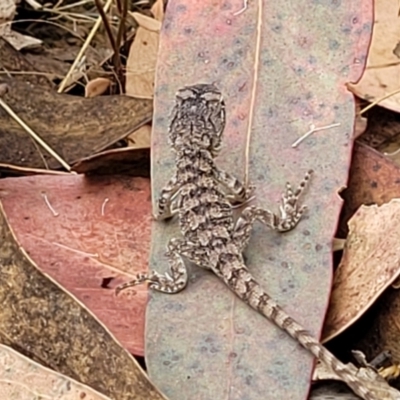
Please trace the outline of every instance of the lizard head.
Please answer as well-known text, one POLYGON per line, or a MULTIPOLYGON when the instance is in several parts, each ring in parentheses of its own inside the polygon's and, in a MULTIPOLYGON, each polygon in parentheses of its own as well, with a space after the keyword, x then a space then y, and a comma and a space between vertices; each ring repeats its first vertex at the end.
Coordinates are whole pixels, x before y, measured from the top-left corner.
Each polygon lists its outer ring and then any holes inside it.
POLYGON ((225 123, 225 104, 221 92, 213 84, 196 84, 198 85, 188 86, 179 90, 176 95, 176 101, 169 130, 169 138, 174 150, 179 151, 187 148, 190 146, 194 149, 198 149, 207 150, 214 156, 218 153, 221 147, 221 138, 225 123))

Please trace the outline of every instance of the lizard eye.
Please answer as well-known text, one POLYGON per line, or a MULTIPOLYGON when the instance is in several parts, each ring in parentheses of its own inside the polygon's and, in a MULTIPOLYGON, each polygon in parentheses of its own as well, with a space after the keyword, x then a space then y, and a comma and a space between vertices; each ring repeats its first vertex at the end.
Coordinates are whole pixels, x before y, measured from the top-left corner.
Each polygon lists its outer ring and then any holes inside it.
POLYGON ((222 96, 220 92, 216 91, 211 91, 203 94, 201 97, 207 102, 219 103, 222 102, 222 96))
POLYGON ((195 98, 196 97, 194 92, 189 88, 184 88, 180 90, 179 90, 176 95, 176 98, 182 100, 187 100, 191 98, 195 98))

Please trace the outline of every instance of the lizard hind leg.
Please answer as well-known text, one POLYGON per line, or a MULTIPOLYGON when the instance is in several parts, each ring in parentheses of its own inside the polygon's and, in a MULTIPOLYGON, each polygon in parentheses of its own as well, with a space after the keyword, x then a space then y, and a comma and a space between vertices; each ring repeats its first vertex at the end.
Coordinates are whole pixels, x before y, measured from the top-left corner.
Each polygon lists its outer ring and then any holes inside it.
POLYGON ((281 232, 285 232, 294 228, 300 221, 306 209, 306 206, 299 206, 299 198, 307 184, 310 178, 312 171, 308 171, 296 190, 294 191, 289 183, 286 184, 286 190, 282 196, 282 200, 280 208, 280 216, 269 210, 254 206, 247 207, 236 222, 235 229, 232 235, 232 239, 235 244, 243 252, 249 241, 253 224, 258 220, 272 229, 281 232))
POLYGON ((280 217, 277 223, 276 229, 281 232, 284 232, 293 229, 298 223, 302 217, 303 214, 307 208, 306 206, 299 206, 299 198, 306 187, 310 179, 313 172, 312 170, 308 170, 303 179, 300 183, 294 192, 289 182, 286 185, 286 189, 282 197, 280 209, 280 217))
POLYGON ((186 287, 188 280, 188 276, 186 267, 180 255, 179 248, 180 247, 177 240, 171 239, 168 245, 166 255, 169 262, 169 271, 164 274, 161 274, 155 271, 151 271, 148 273, 141 273, 137 275, 135 279, 120 285, 115 289, 116 294, 129 287, 139 285, 146 282, 149 284, 149 288, 161 292, 171 294, 177 293, 181 291, 186 287))

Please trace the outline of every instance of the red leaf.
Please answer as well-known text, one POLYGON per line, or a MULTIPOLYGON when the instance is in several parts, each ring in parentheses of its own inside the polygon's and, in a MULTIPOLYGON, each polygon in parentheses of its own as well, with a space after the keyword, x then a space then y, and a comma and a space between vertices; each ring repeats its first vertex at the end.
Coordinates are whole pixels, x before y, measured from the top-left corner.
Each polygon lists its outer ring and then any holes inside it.
POLYGON ((43 270, 73 294, 93 312, 110 330, 128 350, 136 354, 143 354, 144 309, 147 298, 145 287, 137 287, 137 295, 116 297, 112 288, 123 281, 111 282, 119 275, 124 273, 126 281, 132 278, 135 272, 142 272, 147 269, 151 218, 149 195, 149 183, 147 179, 115 176, 109 177, 88 178, 70 175, 72 176, 39 176, 2 179, 0 185, 0 196, 11 225, 23 247, 43 270))

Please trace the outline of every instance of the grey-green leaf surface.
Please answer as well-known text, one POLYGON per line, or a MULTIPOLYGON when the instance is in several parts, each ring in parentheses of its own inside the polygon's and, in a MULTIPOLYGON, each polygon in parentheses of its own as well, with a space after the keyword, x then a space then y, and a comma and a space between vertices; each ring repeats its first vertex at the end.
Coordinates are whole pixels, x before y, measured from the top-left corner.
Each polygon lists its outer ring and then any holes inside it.
MULTIPOLYGON (((319 337, 328 303, 332 276, 331 243, 342 203, 337 193, 346 183, 351 154, 354 117, 353 96, 345 89, 345 83, 357 80, 363 70, 371 28, 371 2, 358 0, 346 2, 322 0, 274 1, 250 0, 247 5, 240 0, 190 2, 179 0, 170 0, 161 34, 157 72, 152 155, 153 201, 174 171, 174 157, 167 143, 167 132, 175 93, 180 87, 197 83, 215 83, 221 90, 226 100, 227 118, 223 149, 217 160, 218 166, 256 185, 254 204, 278 211, 281 194, 287 181, 297 184, 311 167, 315 173, 304 200, 310 210, 294 231, 280 235, 257 224, 245 255, 247 265, 267 291, 299 322, 319 337), (312 127, 332 126, 318 131, 293 148, 292 144, 312 127)), ((313 366, 313 358, 293 340, 239 300, 210 272, 191 265, 189 286, 176 296, 151 292, 147 316, 146 351, 148 370, 152 379, 171 400, 200 400, 219 399, 240 400, 281 399, 302 400, 307 398, 313 366)), ((165 246, 171 237, 180 235, 176 220, 166 223, 153 223, 151 267, 161 272, 166 271, 165 246)))

